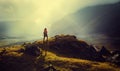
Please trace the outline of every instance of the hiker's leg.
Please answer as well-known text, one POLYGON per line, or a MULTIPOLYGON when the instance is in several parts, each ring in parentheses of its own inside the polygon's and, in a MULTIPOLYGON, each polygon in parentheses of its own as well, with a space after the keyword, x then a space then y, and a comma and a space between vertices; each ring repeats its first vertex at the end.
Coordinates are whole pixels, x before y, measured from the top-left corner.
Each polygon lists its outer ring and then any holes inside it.
POLYGON ((45 36, 43 39, 43 44, 45 41, 45 36))
POLYGON ((46 37, 47 39, 47 43, 48 41, 48 36, 46 37))

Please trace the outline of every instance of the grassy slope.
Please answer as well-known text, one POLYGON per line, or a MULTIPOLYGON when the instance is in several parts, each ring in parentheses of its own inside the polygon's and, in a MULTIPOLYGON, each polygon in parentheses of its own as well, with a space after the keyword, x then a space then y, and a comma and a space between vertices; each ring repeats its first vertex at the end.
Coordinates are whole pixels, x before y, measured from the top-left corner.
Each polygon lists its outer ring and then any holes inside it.
MULTIPOLYGON (((49 63, 52 63, 54 67, 58 70, 63 71, 120 71, 120 68, 118 68, 114 66, 109 63, 103 63, 91 61, 79 59, 71 58, 64 57, 60 57, 55 54, 51 52, 47 52, 47 56, 45 58, 45 62, 43 59, 44 63, 43 61, 44 65, 44 67, 47 67, 49 63)), ((1 57, 0 58, 0 62, 2 61, 3 63, 7 63, 2 67, 6 66, 5 68, 9 69, 9 71, 39 71, 40 69, 39 65, 43 63, 38 62, 42 59, 37 57, 36 57, 24 54, 24 53, 18 51, 22 48, 25 48, 21 46, 12 46, 14 47, 9 47, 5 49, 7 50, 6 53, 1 57), (12 70, 13 69, 15 70, 12 70)), ((0 48, 0 53, 3 49, 4 48, 0 48)))
POLYGON ((61 69, 61 71, 119 71, 119 68, 116 68, 109 63, 94 62, 94 61, 85 60, 72 58, 63 57, 59 57, 54 54, 50 52, 48 52, 46 57, 46 61, 48 61, 53 62, 51 63, 59 69, 61 69))

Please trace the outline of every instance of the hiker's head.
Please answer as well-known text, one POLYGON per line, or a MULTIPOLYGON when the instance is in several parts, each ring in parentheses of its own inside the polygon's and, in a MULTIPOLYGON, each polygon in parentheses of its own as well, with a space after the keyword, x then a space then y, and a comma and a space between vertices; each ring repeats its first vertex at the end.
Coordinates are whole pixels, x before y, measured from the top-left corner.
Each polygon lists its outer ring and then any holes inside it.
POLYGON ((47 30, 47 28, 43 29, 46 30, 47 30))

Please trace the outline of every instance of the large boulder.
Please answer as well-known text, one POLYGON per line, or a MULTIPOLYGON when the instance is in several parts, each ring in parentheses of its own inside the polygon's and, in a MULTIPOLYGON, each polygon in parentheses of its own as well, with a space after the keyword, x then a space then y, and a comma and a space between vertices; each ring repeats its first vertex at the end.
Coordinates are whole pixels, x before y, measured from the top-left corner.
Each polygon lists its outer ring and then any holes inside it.
POLYGON ((23 51, 27 54, 34 56, 39 56, 41 53, 39 46, 38 46, 34 44, 27 44, 29 45, 25 45, 25 51, 23 51))
POLYGON ((107 50, 103 45, 102 48, 99 52, 101 55, 107 56, 111 56, 111 54, 109 50, 107 50))
POLYGON ((89 49, 90 57, 91 55, 91 60, 100 61, 105 61, 105 60, 102 56, 95 48, 93 45, 90 45, 88 51, 89 49))
POLYGON ((120 51, 116 51, 118 50, 112 52, 111 62, 115 63, 116 65, 120 66, 120 51))

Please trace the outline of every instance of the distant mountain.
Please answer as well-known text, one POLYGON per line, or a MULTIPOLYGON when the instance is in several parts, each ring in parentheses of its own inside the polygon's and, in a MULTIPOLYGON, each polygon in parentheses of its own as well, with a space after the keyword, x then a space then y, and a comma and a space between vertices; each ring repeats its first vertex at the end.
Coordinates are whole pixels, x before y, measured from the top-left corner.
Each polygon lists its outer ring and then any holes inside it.
POLYGON ((71 33, 76 35, 89 34, 101 34, 99 35, 103 34, 109 38, 110 38, 109 40, 111 44, 115 45, 115 47, 118 47, 120 43, 119 41, 120 39, 120 1, 119 3, 111 4, 104 5, 100 5, 88 7, 81 9, 78 11, 70 15, 65 17, 59 21, 53 24, 51 28, 52 29, 51 32, 58 33, 64 33, 62 34, 66 33, 71 34, 71 33))
MULTIPOLYGON (((82 15, 80 14, 84 15, 83 19, 85 20, 84 23, 87 24, 87 23, 94 27, 95 28, 91 31, 89 32, 92 33, 90 32, 95 33, 100 33, 105 34, 109 36, 115 37, 119 37, 120 35, 120 28, 119 30, 120 24, 120 3, 115 4, 103 5, 102 6, 98 5, 100 6, 89 7, 79 11, 74 15, 78 17, 78 18, 82 15)), ((90 29, 88 25, 88 29, 87 27, 88 31, 90 29)))
POLYGON ((63 32, 65 31, 69 33, 69 31, 73 32, 70 30, 72 27, 72 30, 77 29, 77 31, 82 27, 80 26, 84 26, 82 28, 85 30, 89 31, 89 33, 102 33, 110 36, 114 36, 119 37, 120 35, 120 28, 119 30, 120 24, 120 2, 115 4, 101 5, 89 7, 82 9, 71 15, 65 17, 61 20, 52 25, 52 31, 54 31, 55 33, 56 29, 58 33, 59 31, 63 32))

